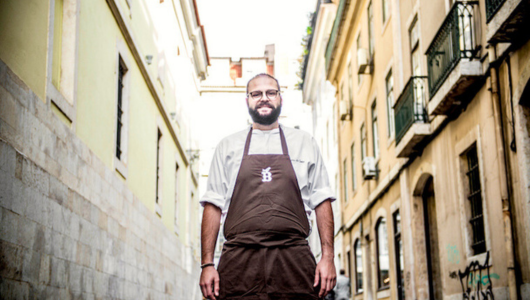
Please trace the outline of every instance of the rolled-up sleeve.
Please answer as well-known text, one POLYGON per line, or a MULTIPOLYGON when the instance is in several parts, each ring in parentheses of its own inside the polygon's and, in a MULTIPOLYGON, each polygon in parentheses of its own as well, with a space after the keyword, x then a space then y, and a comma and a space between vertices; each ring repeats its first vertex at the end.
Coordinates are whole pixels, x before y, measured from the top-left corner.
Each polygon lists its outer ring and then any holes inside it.
POLYGON ((216 148, 211 164, 209 172, 206 190, 199 203, 204 207, 206 203, 212 204, 218 207, 222 210, 224 210, 226 202, 226 195, 228 188, 228 182, 224 166, 223 155, 223 148, 221 144, 216 148))
POLYGON ((330 199, 328 200, 334 201, 336 198, 332 189, 330 185, 328 174, 316 141, 312 138, 313 156, 313 163, 309 166, 308 175, 308 184, 310 193, 309 198, 307 205, 313 210, 320 204, 324 201, 330 199))

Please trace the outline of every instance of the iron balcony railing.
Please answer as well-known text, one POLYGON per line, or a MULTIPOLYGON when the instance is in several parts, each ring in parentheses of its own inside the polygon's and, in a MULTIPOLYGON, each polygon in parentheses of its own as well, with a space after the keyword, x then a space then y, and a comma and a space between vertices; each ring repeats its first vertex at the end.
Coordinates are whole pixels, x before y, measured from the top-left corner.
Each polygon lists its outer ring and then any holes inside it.
POLYGON ((489 23, 493 17, 500 8, 505 1, 506 0, 485 0, 485 4, 486 12, 487 23, 489 23))
POLYGON ((433 97, 455 66, 457 65, 461 58, 473 58, 476 56, 478 49, 476 41, 476 31, 475 24, 478 23, 476 19, 479 14, 478 7, 478 1, 462 1, 454 4, 439 30, 430 45, 426 53, 428 64, 428 76, 430 97, 433 97))
POLYGON ((339 28, 342 20, 346 0, 340 0, 339 7, 338 5, 336 16, 333 25, 331 33, 326 48, 325 56, 326 70, 326 74, 329 70, 330 62, 331 62, 331 58, 334 48, 337 37, 339 32, 339 28))
POLYGON ((397 145, 413 124, 418 123, 428 123, 428 117, 426 109, 426 76, 412 76, 409 80, 394 106, 395 118, 396 140, 397 145))

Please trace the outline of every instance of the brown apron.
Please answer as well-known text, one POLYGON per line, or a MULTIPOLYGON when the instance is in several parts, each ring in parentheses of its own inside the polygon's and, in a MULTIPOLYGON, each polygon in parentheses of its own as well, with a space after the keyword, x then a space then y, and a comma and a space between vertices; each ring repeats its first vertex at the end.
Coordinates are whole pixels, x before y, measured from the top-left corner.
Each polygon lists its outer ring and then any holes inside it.
POLYGON ((295 173, 290 160, 283 131, 280 126, 280 135, 283 155, 248 155, 252 129, 248 132, 243 157, 224 227, 225 242, 219 264, 220 286, 220 299, 270 300, 275 299, 318 299, 318 290, 313 287, 316 265, 314 257, 306 241, 310 228, 295 173))

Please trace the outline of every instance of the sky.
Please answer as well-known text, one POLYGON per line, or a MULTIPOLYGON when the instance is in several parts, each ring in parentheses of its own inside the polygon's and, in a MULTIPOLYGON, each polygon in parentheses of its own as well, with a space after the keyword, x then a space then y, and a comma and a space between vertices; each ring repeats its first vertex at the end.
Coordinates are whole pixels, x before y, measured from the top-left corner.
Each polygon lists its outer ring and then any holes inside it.
POLYGON ((235 57, 262 56, 266 44, 275 44, 277 52, 283 52, 294 58, 299 57, 303 50, 300 44, 309 22, 308 14, 314 11, 316 7, 316 0, 196 0, 201 23, 204 27, 210 57, 235 57))

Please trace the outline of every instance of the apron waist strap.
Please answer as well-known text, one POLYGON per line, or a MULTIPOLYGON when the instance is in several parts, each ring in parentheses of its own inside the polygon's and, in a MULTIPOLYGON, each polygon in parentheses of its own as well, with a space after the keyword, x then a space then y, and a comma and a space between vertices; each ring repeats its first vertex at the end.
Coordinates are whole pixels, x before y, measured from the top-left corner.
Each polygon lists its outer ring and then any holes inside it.
POLYGON ((225 245, 230 246, 239 246, 246 247, 244 246, 272 247, 308 245, 308 243, 305 237, 298 234, 294 234, 282 232, 274 232, 265 231, 261 232, 251 232, 239 233, 233 236, 227 237, 227 242, 226 240, 225 245))

